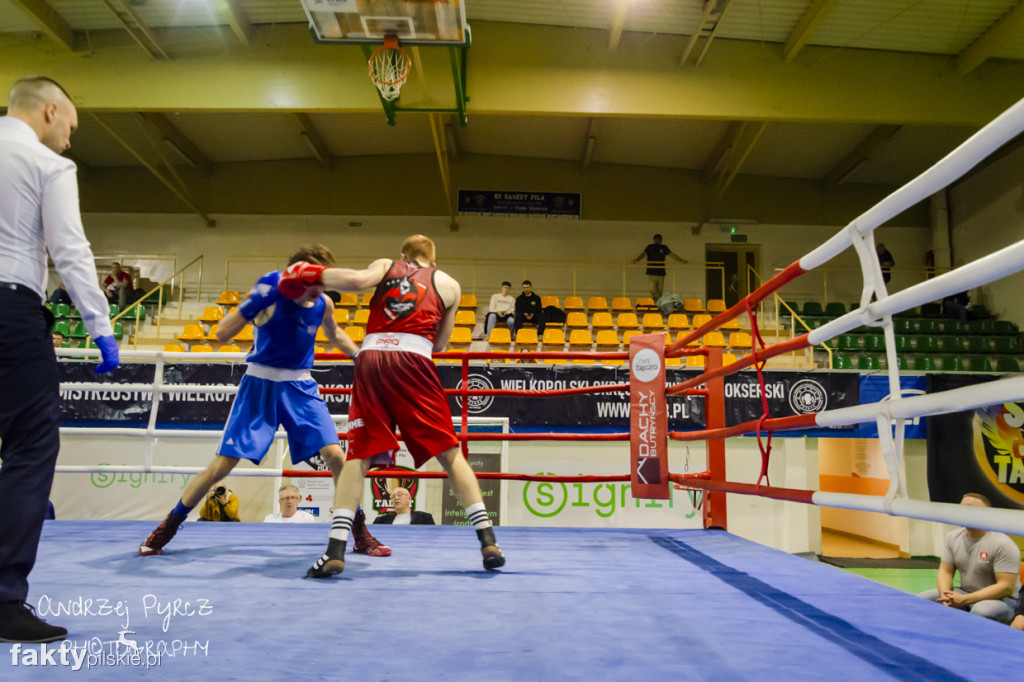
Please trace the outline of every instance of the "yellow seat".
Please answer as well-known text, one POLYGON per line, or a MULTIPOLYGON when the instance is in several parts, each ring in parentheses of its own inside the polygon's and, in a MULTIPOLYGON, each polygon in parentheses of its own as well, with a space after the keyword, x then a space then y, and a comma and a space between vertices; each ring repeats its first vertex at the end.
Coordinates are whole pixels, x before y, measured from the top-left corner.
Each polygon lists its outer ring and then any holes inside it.
MULTIPOLYGON (((620 341, 616 332, 612 330, 598 330, 596 337, 596 352, 603 353, 618 352, 620 341)), ((623 364, 622 361, 601 359, 602 364, 623 364)))
POLYGON ((737 356, 731 353, 725 352, 727 353, 723 353, 722 360, 723 367, 737 362, 737 356))
POLYGON ((682 358, 677 357, 673 358, 666 358, 665 363, 666 367, 673 366, 678 367, 683 365, 682 358))
POLYGON ((213 323, 220 321, 224 316, 224 312, 222 308, 218 306, 206 306, 203 313, 198 319, 200 322, 213 323))
POLYGON ((204 329, 200 324, 189 323, 185 325, 183 330, 180 334, 176 335, 177 339, 185 341, 194 341, 205 340, 206 336, 204 329))
POLYGON ((470 329, 463 327, 455 327, 452 331, 449 341, 449 346, 454 350, 467 350, 472 342, 472 333, 470 329))
POLYGON ((703 303, 700 299, 692 298, 684 299, 684 312, 692 314, 693 313, 703 313, 705 310, 703 303))
POLYGON ((647 313, 643 315, 642 322, 642 327, 645 332, 650 331, 660 331, 665 329, 665 321, 660 313, 647 313))
POLYGON ((516 332, 515 343, 518 349, 522 349, 525 347, 531 349, 535 349, 538 343, 537 328, 521 328, 516 332))
POLYGON ((471 329, 475 327, 477 322, 475 310, 457 310, 454 324, 458 327, 467 327, 471 329))
POLYGON ((317 329, 315 339, 315 343, 325 344, 330 342, 322 326, 317 329))
POLYGON ((470 309, 475 310, 478 306, 477 298, 475 294, 462 294, 458 306, 459 309, 470 309))
POLYGON ((369 313, 368 309, 363 308, 356 310, 354 315, 351 320, 352 324, 356 326, 365 327, 368 323, 369 313))
POLYGON ((360 298, 360 308, 369 308, 370 304, 375 292, 371 291, 363 294, 360 298))
POLYGON ((623 347, 628 348, 630 341, 633 336, 641 335, 642 333, 640 330, 633 329, 627 330, 623 333, 623 347))
POLYGON ((254 339, 254 326, 251 324, 246 324, 234 338, 235 341, 244 342, 252 342, 254 339))
POLYGON ((541 341, 545 351, 562 351, 565 349, 566 341, 563 330, 558 328, 549 328, 545 328, 541 341))
POLYGON ((236 306, 242 301, 238 291, 223 291, 218 299, 215 303, 218 305, 229 306, 236 306))
POLYGON ((214 350, 210 344, 196 344, 190 347, 190 351, 195 353, 204 352, 211 352, 214 350))
POLYGON ((351 309, 357 308, 359 305, 359 299, 358 294, 351 292, 339 292, 340 296, 339 300, 335 305, 342 308, 351 309))
POLYGON ((629 297, 613 297, 611 308, 612 312, 633 312, 633 305, 629 297))
POLYGON ((727 308, 724 300, 720 299, 708 299, 706 309, 708 313, 715 314, 725 311, 727 308))
POLYGON ((572 364, 577 365, 593 365, 598 363, 595 359, 587 358, 577 358, 572 360, 572 364))
MULTIPOLYGON (((685 347, 701 347, 700 339, 694 339, 687 343, 685 347)), ((690 334, 690 332, 682 331, 677 335, 676 342, 680 341, 690 334)))
POLYGON ((588 299, 587 307, 588 311, 592 314, 599 312, 608 312, 609 309, 607 301, 605 297, 597 296, 593 296, 588 299))
POLYGON ((721 332, 714 331, 712 332, 708 332, 704 337, 704 345, 707 347, 721 347, 723 348, 727 346, 724 336, 721 332))
POLYGON ((586 329, 574 329, 570 331, 569 342, 570 349, 576 351, 591 350, 594 344, 594 341, 590 331, 586 329))
POLYGON ((705 364, 705 356, 701 355, 691 355, 686 357, 686 361, 685 365, 688 367, 698 367, 703 368, 705 364))
POLYGON ((738 330, 742 329, 738 319, 734 318, 722 324, 721 324, 719 328, 727 331, 738 330))
POLYGON ((585 329, 589 328, 589 323, 586 314, 582 312, 571 312, 567 314, 566 326, 570 331, 576 329, 585 329))
POLYGON ((623 366, 627 363, 625 359, 602 359, 601 362, 602 365, 613 366, 623 366))
POLYGON ((219 324, 212 324, 210 329, 205 336, 205 340, 212 341, 216 341, 217 337, 216 335, 218 328, 219 324))
POLYGON ((632 312, 624 312, 619 314, 617 319, 616 328, 620 331, 627 329, 639 329, 640 327, 636 314, 632 312))
POLYGON ((365 328, 363 327, 351 325, 353 326, 345 327, 344 332, 354 342, 358 345, 364 341, 365 337, 365 328))
POLYGON ((541 296, 541 306, 544 307, 552 306, 556 307, 561 308, 559 297, 551 295, 541 296))
POLYGON ((593 330, 608 329, 614 328, 614 322, 610 312, 599 312, 593 314, 592 321, 593 330))
POLYGON ((743 332, 734 332, 730 334, 728 344, 730 348, 743 349, 748 349, 752 347, 752 339, 749 333, 743 332))
POLYGON ((657 310, 654 299, 651 297, 639 297, 636 303, 636 307, 638 311, 646 311, 657 310))
POLYGON ((219 347, 219 352, 241 352, 241 347, 233 344, 226 344, 219 347))
POLYGON ((712 316, 707 314, 698 314, 694 315, 692 321, 694 330, 701 327, 711 321, 712 316))
POLYGON ((689 321, 686 314, 678 313, 674 313, 669 315, 667 322, 667 328, 671 331, 677 331, 687 329, 689 328, 689 321))
POLYGON ((585 309, 582 297, 578 296, 566 296, 564 304, 564 310, 568 313, 574 311, 584 311, 585 309))
POLYGON ((186 348, 180 344, 168 344, 163 347, 163 351, 168 352, 186 352, 186 348))
POLYGON ((506 327, 496 327, 490 331, 488 338, 488 345, 494 347, 501 347, 492 349, 496 350, 507 350, 511 344, 511 335, 510 330, 506 327))

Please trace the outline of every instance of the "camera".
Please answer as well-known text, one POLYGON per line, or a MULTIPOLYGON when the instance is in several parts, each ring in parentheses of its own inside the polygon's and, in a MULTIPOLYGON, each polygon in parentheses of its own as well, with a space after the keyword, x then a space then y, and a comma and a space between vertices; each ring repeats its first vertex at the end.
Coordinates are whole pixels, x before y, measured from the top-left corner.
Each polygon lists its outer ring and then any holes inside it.
POLYGON ((223 496, 227 491, 225 486, 219 486, 215 489, 214 494, 214 496, 217 497, 223 496))

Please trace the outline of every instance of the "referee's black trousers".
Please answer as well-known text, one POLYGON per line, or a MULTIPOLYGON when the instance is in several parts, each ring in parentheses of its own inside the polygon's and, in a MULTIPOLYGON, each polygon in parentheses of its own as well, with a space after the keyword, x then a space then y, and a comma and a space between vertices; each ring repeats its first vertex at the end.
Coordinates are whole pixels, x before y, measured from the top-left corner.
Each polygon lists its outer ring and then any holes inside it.
POLYGON ((6 288, 0 288, 0 461, 0 601, 27 600, 28 576, 35 562, 38 544, 47 507, 60 445, 59 428, 61 418, 59 398, 59 376, 51 335, 53 317, 36 297, 6 288))

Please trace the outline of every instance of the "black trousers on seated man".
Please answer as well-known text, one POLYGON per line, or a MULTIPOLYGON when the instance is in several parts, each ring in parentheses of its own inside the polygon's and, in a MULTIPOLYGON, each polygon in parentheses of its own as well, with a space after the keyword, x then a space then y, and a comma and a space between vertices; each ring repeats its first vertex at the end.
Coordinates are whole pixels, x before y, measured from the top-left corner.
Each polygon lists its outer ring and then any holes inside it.
POLYGON ((40 535, 46 513, 60 444, 59 427, 61 421, 58 366, 52 343, 51 331, 54 319, 37 297, 29 292, 2 287, 0 291, 0 441, 0 598, 0 602, 25 601, 28 594, 28 576, 35 562, 40 535))
POLYGON ((532 320, 527 320, 523 314, 524 313, 516 312, 514 320, 512 333, 513 337, 517 331, 525 325, 531 325, 536 324, 538 331, 538 335, 542 337, 545 327, 545 320, 542 312, 537 313, 532 320))

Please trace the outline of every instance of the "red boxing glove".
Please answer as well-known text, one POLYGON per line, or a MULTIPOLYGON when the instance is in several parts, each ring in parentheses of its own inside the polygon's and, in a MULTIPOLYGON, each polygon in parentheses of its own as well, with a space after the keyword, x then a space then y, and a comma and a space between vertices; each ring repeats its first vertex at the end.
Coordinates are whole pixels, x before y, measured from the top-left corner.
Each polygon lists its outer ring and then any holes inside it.
POLYGON ((311 285, 321 283, 322 272, 327 269, 325 266, 317 265, 301 261, 291 265, 282 273, 277 289, 285 296, 291 299, 296 299, 302 296, 311 285))

